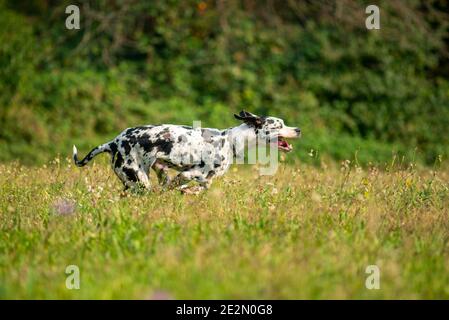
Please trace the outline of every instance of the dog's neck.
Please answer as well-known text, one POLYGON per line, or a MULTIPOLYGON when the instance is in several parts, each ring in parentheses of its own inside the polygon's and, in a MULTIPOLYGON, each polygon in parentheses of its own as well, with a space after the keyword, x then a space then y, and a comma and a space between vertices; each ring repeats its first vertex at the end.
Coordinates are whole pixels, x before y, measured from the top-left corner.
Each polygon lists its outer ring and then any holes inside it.
POLYGON ((257 136, 255 128, 244 123, 239 126, 230 128, 225 130, 229 142, 232 149, 233 157, 236 157, 237 155, 242 156, 244 155, 245 145, 247 145, 249 149, 256 145, 257 136))

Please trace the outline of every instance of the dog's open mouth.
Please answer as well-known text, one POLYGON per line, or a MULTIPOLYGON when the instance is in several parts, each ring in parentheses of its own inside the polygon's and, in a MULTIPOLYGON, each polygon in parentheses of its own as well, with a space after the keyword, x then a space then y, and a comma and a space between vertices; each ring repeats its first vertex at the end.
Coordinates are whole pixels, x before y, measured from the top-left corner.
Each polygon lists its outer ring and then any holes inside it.
POLYGON ((284 137, 279 136, 277 141, 278 149, 285 152, 290 152, 293 148, 293 146, 286 141, 284 137))

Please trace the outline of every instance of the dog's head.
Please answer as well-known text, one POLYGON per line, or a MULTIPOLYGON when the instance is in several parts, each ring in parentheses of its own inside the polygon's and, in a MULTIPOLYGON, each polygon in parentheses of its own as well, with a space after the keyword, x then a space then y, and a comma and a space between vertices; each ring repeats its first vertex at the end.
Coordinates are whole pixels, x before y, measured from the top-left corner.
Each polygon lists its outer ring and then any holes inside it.
POLYGON ((285 125, 282 119, 274 117, 262 117, 242 110, 239 114, 234 114, 235 118, 243 121, 248 125, 254 128, 257 139, 265 141, 267 143, 276 143, 279 150, 286 152, 290 152, 292 149, 292 145, 288 143, 286 139, 293 138, 297 138, 301 136, 301 130, 296 127, 290 127, 285 125))

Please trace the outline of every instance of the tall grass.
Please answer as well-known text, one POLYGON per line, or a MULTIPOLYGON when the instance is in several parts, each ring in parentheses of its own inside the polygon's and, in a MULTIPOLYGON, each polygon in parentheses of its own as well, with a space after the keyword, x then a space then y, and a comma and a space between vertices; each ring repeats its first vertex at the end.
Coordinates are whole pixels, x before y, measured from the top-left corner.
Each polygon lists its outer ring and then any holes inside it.
POLYGON ((0 164, 0 298, 64 298, 126 298, 149 299, 161 296, 172 298, 362 298, 449 298, 449 213, 448 170, 434 170, 392 165, 385 168, 359 168, 349 161, 339 165, 322 163, 321 167, 306 165, 282 165, 275 176, 258 176, 257 167, 234 166, 229 174, 215 181, 210 190, 198 196, 184 196, 175 191, 163 192, 154 184, 154 192, 141 195, 123 194, 121 186, 103 158, 82 169, 71 166, 69 160, 57 159, 48 165, 40 167, 27 167, 16 164, 0 164), (368 290, 365 286, 367 265, 377 265, 381 273, 379 290, 368 290), (67 290, 65 269, 69 265, 77 265, 80 270, 80 290, 67 290))

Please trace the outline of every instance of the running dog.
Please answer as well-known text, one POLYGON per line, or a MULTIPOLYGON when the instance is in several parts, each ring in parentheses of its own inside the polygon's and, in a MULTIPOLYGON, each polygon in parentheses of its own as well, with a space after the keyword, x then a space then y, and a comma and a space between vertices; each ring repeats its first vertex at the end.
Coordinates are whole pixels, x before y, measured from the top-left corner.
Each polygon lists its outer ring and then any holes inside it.
POLYGON ((80 167, 85 165, 97 155, 104 152, 110 153, 112 157, 112 168, 124 185, 125 189, 139 187, 150 189, 149 171, 151 167, 156 172, 159 183, 165 187, 177 188, 183 192, 196 194, 210 187, 213 178, 223 175, 229 168, 236 155, 243 155, 245 144, 250 148, 256 146, 258 142, 270 144, 285 152, 291 152, 292 146, 284 139, 300 137, 302 131, 298 128, 286 126, 283 120, 275 117, 262 117, 242 110, 239 114, 234 114, 235 118, 242 121, 241 125, 222 130, 210 128, 196 128, 188 126, 166 124, 141 126, 126 129, 110 142, 100 145, 89 152, 84 159, 78 160, 76 146, 73 146, 73 159, 76 165, 80 167), (169 178, 168 168, 174 169, 179 172, 174 179, 169 178), (191 186, 189 181, 196 181, 197 185, 191 186))

